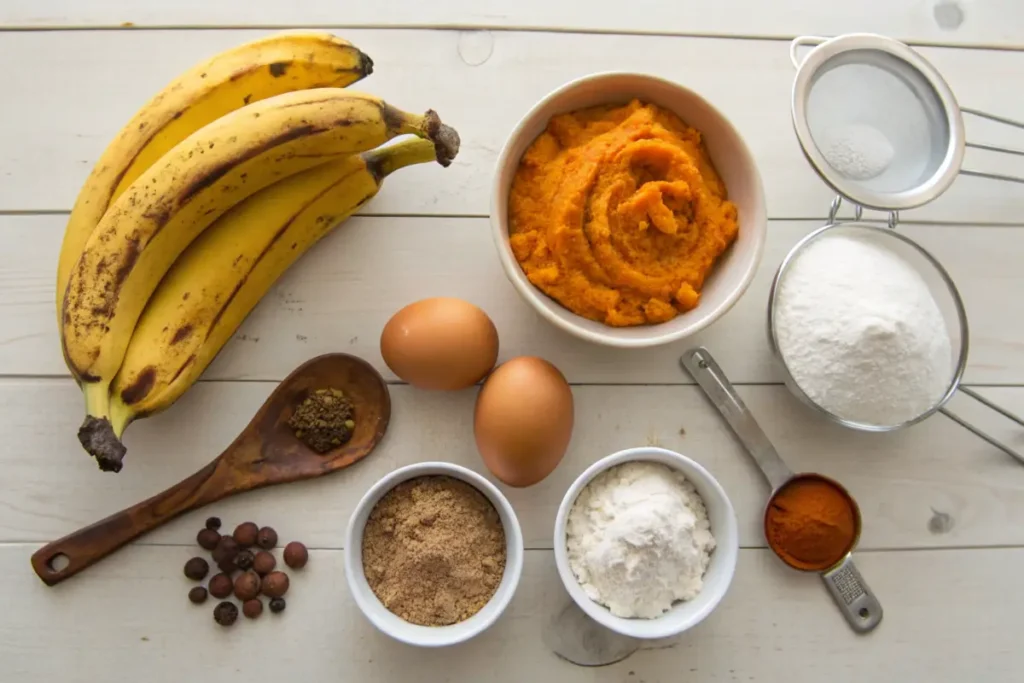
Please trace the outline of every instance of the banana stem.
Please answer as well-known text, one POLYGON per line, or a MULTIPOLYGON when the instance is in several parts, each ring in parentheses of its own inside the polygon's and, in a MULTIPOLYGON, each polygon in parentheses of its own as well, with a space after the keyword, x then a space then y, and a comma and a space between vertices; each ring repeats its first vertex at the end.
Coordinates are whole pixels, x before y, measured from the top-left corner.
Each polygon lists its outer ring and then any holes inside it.
POLYGON ((437 160, 435 144, 429 140, 414 138, 365 152, 362 156, 367 169, 379 183, 384 178, 399 169, 412 165, 430 162, 437 160))
POLYGON ((457 155, 460 147, 460 138, 456 130, 443 123, 435 111, 429 109, 420 119, 418 130, 404 130, 400 132, 411 132, 421 137, 425 137, 434 143, 436 161, 444 167, 448 167, 457 155))
POLYGON ((110 410, 110 419, 114 436, 120 439, 128 425, 134 420, 135 416, 131 410, 123 403, 115 398, 111 403, 110 410))
POLYGON ((126 449, 115 433, 108 415, 109 409, 109 382, 95 382, 83 384, 86 404, 86 417, 78 432, 79 440, 85 450, 96 459, 102 471, 120 472, 126 449))

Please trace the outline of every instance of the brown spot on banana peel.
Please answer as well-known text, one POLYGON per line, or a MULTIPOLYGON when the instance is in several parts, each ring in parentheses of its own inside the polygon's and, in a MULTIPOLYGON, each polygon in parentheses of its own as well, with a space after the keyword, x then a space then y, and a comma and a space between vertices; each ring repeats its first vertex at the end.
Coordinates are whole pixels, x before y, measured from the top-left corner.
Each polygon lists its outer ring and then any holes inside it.
MULTIPOLYGON (((114 274, 114 288, 113 299, 115 303, 119 295, 120 288, 131 271, 138 259, 141 251, 139 238, 134 235, 126 239, 126 246, 121 264, 114 274)), ((101 264, 104 260, 105 259, 101 259, 101 264)))
POLYGON ((144 219, 151 220, 157 225, 158 229, 163 227, 167 223, 170 218, 171 212, 170 207, 162 204, 161 206, 153 208, 143 214, 144 219))
POLYGON ((193 333, 193 326, 191 323, 187 323, 177 329, 170 342, 172 346, 180 343, 188 338, 193 333))
MULTIPOLYGON (((372 176, 378 187, 387 173, 384 167, 385 163, 385 156, 369 153, 363 153, 361 156, 367 172, 372 176)), ((319 223, 326 218, 323 216, 318 216, 315 222, 319 223)))
POLYGON ((99 467, 102 471, 119 472, 122 468, 126 449, 114 433, 111 423, 108 418, 99 418, 92 416, 87 416, 78 432, 78 438, 84 449, 97 460, 99 467))
POLYGON ((290 66, 290 62, 274 62, 269 65, 269 70, 272 76, 276 78, 284 75, 290 66))
POLYGON ((387 130, 397 134, 410 123, 409 119, 409 115, 405 112, 382 101, 378 101, 378 106, 387 130))
POLYGON ((121 391, 120 395, 121 401, 127 405, 131 405, 138 402, 147 396, 155 384, 156 376, 156 368, 153 366, 146 366, 137 376, 132 383, 121 391))
MULTIPOLYGON (((141 252, 140 239, 134 235, 125 240, 126 245, 118 269, 113 273, 112 282, 98 298, 99 300, 90 307, 90 316, 83 320, 81 316, 77 316, 68 308, 71 299, 81 299, 81 295, 76 298, 73 294, 64 298, 64 324, 68 326, 74 324, 79 327, 89 328, 99 326, 106 326, 106 321, 115 309, 122 286, 138 259, 141 252)), ((72 371, 83 381, 96 381, 97 379, 81 368, 75 366, 72 371)), ((102 257, 97 265, 97 274, 108 271, 110 267, 102 257)), ((98 355, 98 349, 91 354, 90 364, 98 355)), ((80 261, 80 270, 85 267, 83 257, 80 261)))
POLYGON ((260 145, 221 163, 186 187, 179 196, 178 207, 182 206, 188 203, 196 194, 209 187, 236 167, 245 162, 269 150, 293 140, 322 132, 327 129, 309 124, 291 129, 274 137, 260 145))
MULTIPOLYGON (((76 367, 72 371, 77 377, 80 383, 93 383, 98 382, 102 379, 100 377, 86 372, 80 372, 76 367)), ((67 356, 65 353, 65 357, 67 361, 67 356)), ((93 354, 93 358, 95 358, 95 354, 93 354)))

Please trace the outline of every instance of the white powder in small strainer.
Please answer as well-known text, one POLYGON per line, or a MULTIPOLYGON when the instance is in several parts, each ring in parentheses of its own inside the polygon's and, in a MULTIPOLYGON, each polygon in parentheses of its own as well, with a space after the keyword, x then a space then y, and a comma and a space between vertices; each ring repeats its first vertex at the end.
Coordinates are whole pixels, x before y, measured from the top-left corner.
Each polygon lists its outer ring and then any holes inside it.
POLYGON ((894 158, 894 148, 889 139, 875 127, 859 123, 830 127, 825 131, 819 144, 819 148, 830 166, 846 177, 855 180, 867 180, 878 176, 888 168, 894 158))

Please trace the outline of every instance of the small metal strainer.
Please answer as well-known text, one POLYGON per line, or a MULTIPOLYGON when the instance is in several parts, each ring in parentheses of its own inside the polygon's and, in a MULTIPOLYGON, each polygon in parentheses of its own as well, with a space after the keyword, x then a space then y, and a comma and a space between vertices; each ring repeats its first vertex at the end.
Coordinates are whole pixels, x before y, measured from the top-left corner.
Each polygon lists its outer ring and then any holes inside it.
POLYGON ((848 34, 832 38, 800 37, 791 42, 790 56, 796 71, 792 94, 792 122, 804 154, 823 180, 842 196, 861 206, 893 212, 920 206, 938 198, 960 174, 1024 183, 1024 177, 961 169, 967 146, 1013 155, 1024 155, 1024 150, 967 142, 962 114, 969 114, 1012 127, 1024 128, 1024 123, 959 106, 954 94, 937 70, 913 49, 893 38, 872 34, 848 34), (796 51, 814 45, 801 62, 796 51))

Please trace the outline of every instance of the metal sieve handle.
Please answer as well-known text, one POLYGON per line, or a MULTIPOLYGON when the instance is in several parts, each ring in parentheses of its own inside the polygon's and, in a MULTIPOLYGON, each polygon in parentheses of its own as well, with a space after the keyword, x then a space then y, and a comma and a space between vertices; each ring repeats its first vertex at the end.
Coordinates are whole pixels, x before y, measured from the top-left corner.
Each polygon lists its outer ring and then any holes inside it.
MULTIPOLYGON (((969 114, 1011 127, 1024 128, 1024 122, 1019 121, 969 108, 960 107, 961 113, 969 114)), ((960 174, 964 175, 1017 183, 1024 183, 1024 177, 970 170, 961 168, 960 174)), ((1024 156, 1024 150, 966 141, 965 146, 974 148, 1004 154, 1024 156)))
MULTIPOLYGON (((843 202, 843 195, 836 195, 831 204, 828 216, 828 225, 836 224, 839 211, 843 202)), ((888 212, 888 220, 887 224, 890 229, 895 229, 899 222, 899 211, 892 210, 888 212)), ((861 205, 851 201, 854 208, 854 221, 861 221, 864 209, 861 205)))
POLYGON ((790 44, 790 59, 795 69, 798 69, 803 61, 797 57, 797 50, 802 47, 813 47, 827 41, 828 38, 813 36, 802 36, 794 39, 790 44))
MULTIPOLYGON (((983 440, 1024 464, 1024 455, 996 439, 951 411, 945 407, 940 409, 940 412, 983 440)), ((959 391, 969 396, 985 406, 1009 419, 1024 428, 1024 419, 995 404, 967 387, 960 386, 959 391)))

